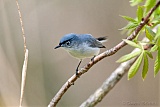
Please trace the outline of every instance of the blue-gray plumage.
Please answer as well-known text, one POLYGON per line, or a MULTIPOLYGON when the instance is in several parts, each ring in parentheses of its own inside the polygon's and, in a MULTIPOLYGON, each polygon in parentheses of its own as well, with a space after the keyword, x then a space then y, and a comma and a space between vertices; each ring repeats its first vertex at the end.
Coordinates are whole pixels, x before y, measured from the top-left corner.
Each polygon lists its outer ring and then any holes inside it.
POLYGON ((105 37, 94 38, 91 34, 79 34, 69 33, 71 34, 67 34, 62 37, 58 46, 55 47, 55 49, 60 48, 58 47, 62 47, 67 51, 74 57, 80 59, 80 61, 77 67, 76 71, 76 75, 78 75, 78 68, 82 60, 82 59, 86 58, 90 58, 93 57, 92 59, 97 55, 99 54, 100 50, 100 48, 104 48, 106 47, 102 45, 102 42, 105 42, 107 38, 105 37))

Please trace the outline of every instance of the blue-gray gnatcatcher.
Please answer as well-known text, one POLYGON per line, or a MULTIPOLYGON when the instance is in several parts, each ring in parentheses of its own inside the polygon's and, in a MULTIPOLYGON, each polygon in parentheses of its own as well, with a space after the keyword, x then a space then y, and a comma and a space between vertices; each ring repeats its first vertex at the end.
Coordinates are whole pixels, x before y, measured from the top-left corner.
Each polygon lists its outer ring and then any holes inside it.
POLYGON ((101 44, 103 43, 101 42, 105 42, 107 38, 105 37, 94 38, 91 34, 79 34, 69 33, 71 34, 67 34, 62 37, 58 46, 57 46, 53 49, 56 49, 60 47, 62 47, 67 51, 74 57, 79 59, 80 61, 76 69, 76 75, 78 75, 78 69, 82 61, 82 59, 87 58, 91 58, 92 61, 94 61, 94 57, 99 54, 100 50, 100 48, 105 48, 105 46, 101 44))

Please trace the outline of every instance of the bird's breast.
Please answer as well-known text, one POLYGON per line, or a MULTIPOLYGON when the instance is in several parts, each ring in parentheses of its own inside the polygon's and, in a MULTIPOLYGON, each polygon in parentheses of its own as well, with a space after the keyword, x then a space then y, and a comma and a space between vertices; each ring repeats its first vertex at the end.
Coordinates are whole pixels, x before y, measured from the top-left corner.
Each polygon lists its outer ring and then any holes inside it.
POLYGON ((83 45, 84 46, 82 46, 71 48, 66 49, 72 56, 78 58, 79 59, 90 58, 94 56, 99 54, 100 49, 99 48, 95 48, 83 45))

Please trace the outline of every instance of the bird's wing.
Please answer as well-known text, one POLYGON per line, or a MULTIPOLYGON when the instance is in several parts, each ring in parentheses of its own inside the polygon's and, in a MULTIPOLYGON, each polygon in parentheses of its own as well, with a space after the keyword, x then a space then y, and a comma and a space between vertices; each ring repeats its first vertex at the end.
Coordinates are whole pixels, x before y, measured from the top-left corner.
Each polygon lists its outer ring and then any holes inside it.
POLYGON ((83 34, 81 35, 80 36, 81 40, 85 42, 91 46, 91 47, 95 48, 99 47, 97 48, 105 48, 104 44, 103 46, 102 44, 99 40, 93 37, 92 35, 88 34, 83 34), (84 36, 85 36, 85 37, 84 38, 84 36))

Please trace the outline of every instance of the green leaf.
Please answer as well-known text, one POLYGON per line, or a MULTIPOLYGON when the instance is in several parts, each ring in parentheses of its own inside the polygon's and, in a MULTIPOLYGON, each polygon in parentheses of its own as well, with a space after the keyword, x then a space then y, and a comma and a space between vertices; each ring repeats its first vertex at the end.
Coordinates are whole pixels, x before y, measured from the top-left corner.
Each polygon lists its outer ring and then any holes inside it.
POLYGON ((123 42, 124 40, 127 44, 136 48, 142 49, 142 47, 134 42, 126 39, 123 39, 123 42))
POLYGON ((155 39, 156 41, 159 37, 160 39, 160 28, 159 26, 156 33, 155 39))
POLYGON ((157 30, 156 36, 159 36, 160 34, 160 25, 157 30))
POLYGON ((159 46, 160 46, 160 37, 159 37, 156 42, 156 45, 159 46))
POLYGON ((131 6, 133 6, 137 5, 143 1, 144 0, 130 0, 131 4, 131 6))
POLYGON ((159 47, 158 51, 154 65, 154 78, 156 76, 160 69, 160 49, 159 47))
POLYGON ((153 15, 154 14, 155 19, 159 19, 160 11, 160 7, 159 7, 154 11, 153 15))
POLYGON ((151 42, 153 40, 156 34, 154 33, 156 32, 154 32, 150 29, 151 28, 146 26, 145 29, 146 36, 151 42))
POLYGON ((150 58, 153 59, 153 57, 152 53, 146 50, 147 51, 145 51, 150 58))
POLYGON ((140 54, 140 55, 131 67, 128 72, 128 79, 131 79, 137 72, 141 64, 143 57, 143 53, 140 54))
POLYGON ((142 22, 141 21, 143 17, 143 10, 142 6, 138 6, 137 12, 138 22, 142 22))
POLYGON ((160 46, 160 27, 158 27, 155 38, 154 37, 154 41, 157 41, 155 42, 156 44, 154 45, 160 46))
POLYGON ((136 20, 128 16, 120 16, 122 17, 128 21, 133 22, 138 22, 136 20))
POLYGON ((145 52, 143 54, 144 61, 142 73, 142 79, 144 80, 145 79, 148 72, 148 64, 149 66, 148 62, 148 58, 145 52))
POLYGON ((156 0, 146 0, 145 5, 146 8, 145 13, 146 13, 156 4, 156 0))
POLYGON ((158 16, 159 19, 155 19, 152 21, 153 25, 152 28, 153 28, 158 25, 160 24, 160 20, 160 16, 158 16))
POLYGON ((141 51, 140 50, 136 52, 133 52, 129 54, 123 56, 119 59, 115 62, 117 62, 121 63, 129 60, 139 55, 140 55, 141 51))
POLYGON ((156 45, 155 45, 151 48, 150 52, 154 52, 158 50, 158 46, 156 45))
POLYGON ((127 29, 127 30, 131 29, 135 29, 138 25, 137 21, 136 23, 129 23, 124 27, 119 30, 122 30, 127 29))

